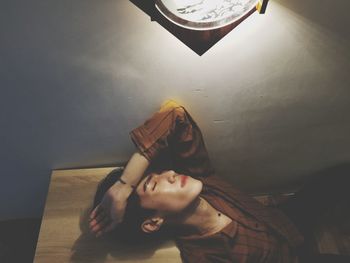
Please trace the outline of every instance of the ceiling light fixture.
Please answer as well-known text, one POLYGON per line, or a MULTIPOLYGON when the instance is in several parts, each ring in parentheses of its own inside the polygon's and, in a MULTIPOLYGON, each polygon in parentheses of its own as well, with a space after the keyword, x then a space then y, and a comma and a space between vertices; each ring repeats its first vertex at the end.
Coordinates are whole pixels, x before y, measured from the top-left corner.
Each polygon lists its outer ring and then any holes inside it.
POLYGON ((156 0, 155 5, 161 14, 173 23, 181 27, 194 30, 208 30, 220 28, 235 22, 249 13, 253 8, 257 9, 260 14, 265 12, 268 0, 156 0))

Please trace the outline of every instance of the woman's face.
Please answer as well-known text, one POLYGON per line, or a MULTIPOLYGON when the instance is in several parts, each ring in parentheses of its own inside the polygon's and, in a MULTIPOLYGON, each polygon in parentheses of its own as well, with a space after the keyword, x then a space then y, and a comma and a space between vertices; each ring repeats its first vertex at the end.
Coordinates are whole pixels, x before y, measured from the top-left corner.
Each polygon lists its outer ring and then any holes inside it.
POLYGON ((185 208, 198 196, 202 189, 202 182, 191 177, 175 173, 172 169, 169 171, 165 171, 160 174, 151 173, 142 180, 137 187, 136 191, 140 199, 140 206, 146 209, 154 209, 159 211, 178 212, 185 208))

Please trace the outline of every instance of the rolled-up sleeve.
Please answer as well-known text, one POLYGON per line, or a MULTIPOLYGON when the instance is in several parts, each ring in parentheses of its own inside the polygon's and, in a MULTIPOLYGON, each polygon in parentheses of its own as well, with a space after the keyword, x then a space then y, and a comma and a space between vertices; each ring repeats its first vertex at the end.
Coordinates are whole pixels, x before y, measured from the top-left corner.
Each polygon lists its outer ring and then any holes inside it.
POLYGON ((133 142, 138 149, 151 163, 165 148, 170 147, 171 149, 170 153, 174 166, 177 172, 192 176, 196 178, 200 176, 208 176, 212 174, 214 170, 211 165, 209 157, 204 143, 202 134, 198 126, 184 107, 173 101, 169 101, 161 106, 159 110, 155 113, 141 125, 130 132, 130 136, 133 142))
POLYGON ((174 135, 177 120, 180 120, 184 115, 184 109, 179 105, 173 102, 169 102, 164 105, 140 126, 134 129, 130 132, 130 136, 135 145, 144 156, 150 161, 151 161, 157 156, 160 151, 169 145, 168 143, 169 137, 174 135))
POLYGON ((150 134, 148 133, 146 128, 143 125, 139 127, 134 129, 130 132, 130 137, 133 142, 140 152, 142 154, 150 161, 151 161, 155 158, 159 151, 159 140, 157 143, 157 139, 152 138, 150 134))

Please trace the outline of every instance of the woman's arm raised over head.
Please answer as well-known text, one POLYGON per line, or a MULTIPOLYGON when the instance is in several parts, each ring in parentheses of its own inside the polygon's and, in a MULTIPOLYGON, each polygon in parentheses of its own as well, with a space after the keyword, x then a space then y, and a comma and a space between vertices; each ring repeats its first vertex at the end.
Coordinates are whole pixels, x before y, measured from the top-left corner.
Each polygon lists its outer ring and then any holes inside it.
POLYGON ((126 166, 121 177, 106 193, 101 202, 92 212, 90 216, 91 220, 90 225, 91 231, 97 235, 110 231, 119 223, 123 220, 127 199, 132 192, 133 188, 139 183, 148 167, 157 155, 161 154, 164 149, 170 147, 173 160, 176 172, 195 177, 205 177, 213 174, 214 170, 211 164, 204 142, 202 134, 198 126, 184 107, 171 100, 169 100, 162 104, 159 110, 155 113, 140 126, 134 129, 130 133, 130 137, 135 144, 139 151, 133 154, 126 166))
POLYGON ((172 100, 167 100, 160 108, 157 112, 156 112, 140 126, 134 129, 129 133, 132 140, 141 153, 151 162, 156 156, 160 155, 165 148, 170 148, 171 156, 176 172, 196 177, 205 177, 213 174, 214 170, 211 164, 209 157, 200 128, 185 108, 172 100))

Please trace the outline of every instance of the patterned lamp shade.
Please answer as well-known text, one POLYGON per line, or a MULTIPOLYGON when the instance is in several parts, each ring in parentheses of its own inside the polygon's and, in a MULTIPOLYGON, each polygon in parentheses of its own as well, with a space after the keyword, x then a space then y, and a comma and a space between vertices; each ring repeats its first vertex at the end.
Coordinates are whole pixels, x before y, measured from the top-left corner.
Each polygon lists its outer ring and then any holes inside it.
POLYGON ((238 20, 255 8, 261 13, 264 13, 267 4, 267 0, 156 0, 155 4, 160 13, 172 22, 178 25, 178 26, 194 30, 209 30, 223 27, 238 20))

